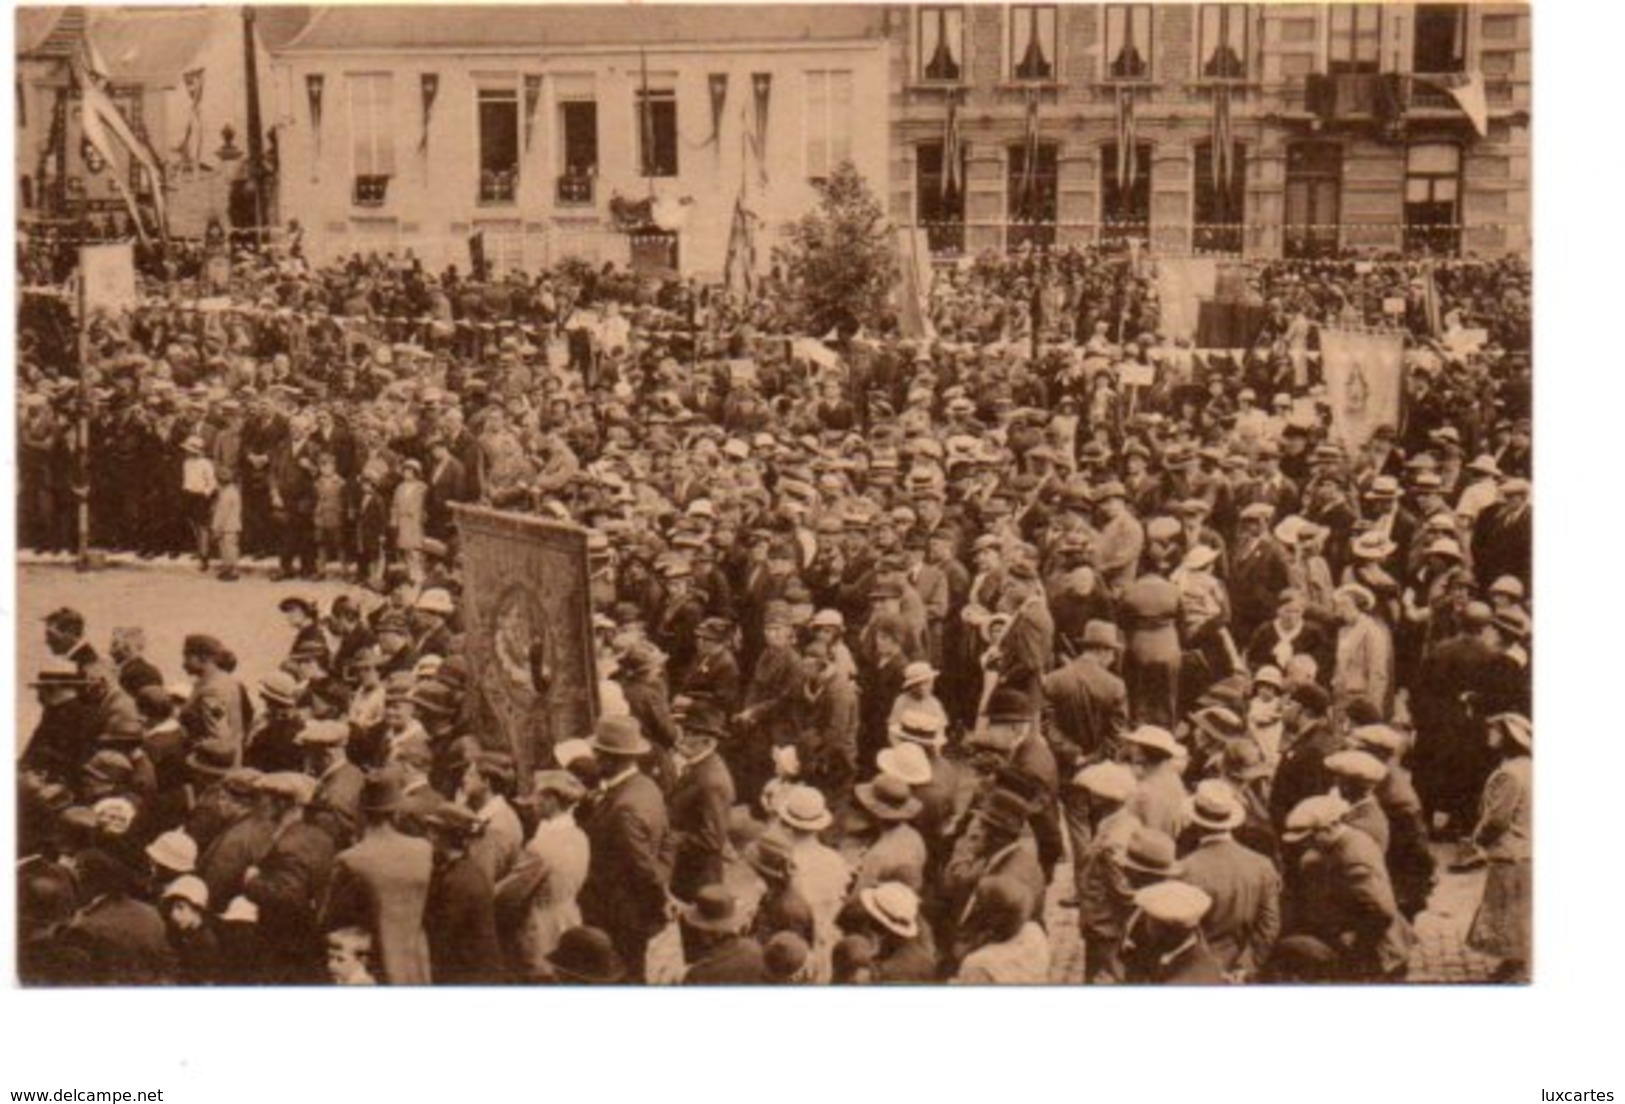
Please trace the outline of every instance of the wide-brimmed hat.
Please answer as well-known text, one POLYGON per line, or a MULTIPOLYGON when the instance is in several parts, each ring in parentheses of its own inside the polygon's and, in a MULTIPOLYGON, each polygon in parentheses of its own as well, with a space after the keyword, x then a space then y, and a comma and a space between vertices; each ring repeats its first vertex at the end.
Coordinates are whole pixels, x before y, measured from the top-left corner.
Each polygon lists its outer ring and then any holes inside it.
POLYGON ((161 895, 161 901, 177 900, 185 900, 200 912, 207 910, 209 897, 207 885, 201 878, 193 874, 186 873, 175 879, 164 888, 161 895))
POLYGON ((938 676, 939 672, 927 662, 921 661, 915 661, 907 664, 903 671, 902 684, 904 689, 927 683, 938 676))
POLYGON ((1129 731, 1123 738, 1130 743, 1159 752, 1170 759, 1178 756, 1183 752, 1181 746, 1170 732, 1158 726, 1142 725, 1129 731))
POLYGON ((1218 550, 1207 544, 1197 544, 1187 552, 1180 566, 1188 570, 1201 570, 1212 566, 1220 556, 1218 550))
POLYGON ((455 612, 456 606, 450 592, 443 588, 436 587, 424 590, 415 603, 415 608, 419 611, 434 614, 449 616, 455 612))
POLYGON ((909 783, 893 775, 882 773, 871 782, 859 784, 854 792, 859 804, 873 816, 882 821, 906 822, 917 816, 923 807, 919 799, 913 795, 909 783))
POLYGON ((833 822, 833 817, 828 807, 824 794, 812 786, 796 785, 788 788, 777 803, 777 813, 781 821, 789 827, 803 831, 821 831, 833 822))
POLYGON ((1082 649, 1101 648, 1121 652, 1124 646, 1121 630, 1114 622, 1100 619, 1093 619, 1086 623, 1081 643, 1082 649))
POLYGON ((1142 827, 1135 830, 1127 844, 1120 862, 1123 867, 1144 874, 1161 877, 1175 877, 1182 871, 1182 864, 1177 861, 1175 842, 1169 835, 1156 829, 1142 827))
POLYGON ((386 768, 369 773, 364 781, 360 797, 360 807, 363 812, 381 813, 394 811, 400 806, 402 799, 402 785, 400 773, 392 769, 386 768))
POLYGON ((941 717, 933 711, 917 709, 906 709, 900 717, 897 725, 893 727, 892 733, 900 740, 933 747, 938 747, 946 741, 945 726, 941 717))
POLYGON ((1231 786, 1222 780, 1206 779, 1198 784, 1195 792, 1187 799, 1186 810, 1189 819, 1196 827, 1213 831, 1229 831, 1241 825, 1246 819, 1245 809, 1231 786))
POLYGON ((976 817, 989 826, 1010 835, 1019 835, 1026 825, 1032 808, 1023 796, 1008 789, 996 788, 985 796, 976 809, 976 817))
POLYGON ((314 619, 318 614, 318 608, 315 602, 303 596, 290 595, 281 599, 278 603, 278 610, 285 613, 294 610, 299 610, 309 617, 314 619))
POLYGON ((188 874, 195 869, 198 857, 198 844, 184 831, 177 829, 161 834, 146 847, 145 852, 154 865, 179 874, 188 874))
POLYGON ((911 786, 927 785, 933 779, 933 772, 929 758, 921 746, 910 742, 902 742, 894 746, 883 749, 876 756, 877 767, 882 773, 896 778, 911 786))
POLYGON ((625 978, 624 966, 609 936, 600 929, 592 927, 576 927, 562 933, 557 944, 547 960, 555 976, 562 981, 585 984, 617 984, 625 978))
POLYGON ((1198 710, 1190 715, 1190 720, 1196 728, 1217 740, 1226 742, 1246 736, 1246 722, 1232 710, 1223 706, 1216 705, 1198 710))
POLYGON ((236 765, 236 759, 231 749, 210 743, 201 743, 187 756, 186 767, 195 773, 224 778, 236 765))
POLYGON ((269 703, 292 706, 298 702, 301 689, 299 682, 286 672, 278 670, 270 672, 259 680, 258 686, 261 697, 269 703))
POLYGON ((88 685, 90 681, 74 661, 60 657, 51 657, 42 662, 35 679, 30 682, 30 687, 36 689, 44 687, 77 688, 88 685))
POLYGON ((919 934, 919 899, 915 892, 905 884, 897 882, 887 882, 860 891, 859 898, 864 909, 875 921, 892 933, 910 940, 919 934))
POLYGON ((652 750, 652 746, 642 733, 641 726, 636 718, 629 716, 610 716, 599 719, 588 745, 594 753, 633 758, 647 754, 652 750))
POLYGON ((795 861, 789 843, 780 835, 770 831, 759 836, 746 847, 743 853, 746 863, 762 877, 770 880, 787 881, 795 872, 795 861))
POLYGON ((738 931, 743 922, 734 894, 721 884, 704 886, 696 892, 693 903, 680 907, 680 916, 683 923, 696 930, 719 933, 732 933, 738 931))

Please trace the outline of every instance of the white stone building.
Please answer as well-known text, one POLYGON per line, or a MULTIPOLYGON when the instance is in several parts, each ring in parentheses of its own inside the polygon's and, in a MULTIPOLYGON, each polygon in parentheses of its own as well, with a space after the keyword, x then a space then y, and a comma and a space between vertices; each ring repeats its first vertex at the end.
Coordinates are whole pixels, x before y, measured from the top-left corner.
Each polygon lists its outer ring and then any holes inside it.
POLYGON ((319 9, 303 32, 273 54, 273 93, 267 120, 281 136, 281 216, 301 221, 307 253, 318 261, 355 251, 414 253, 433 269, 470 263, 470 237, 482 233, 486 259, 497 272, 517 266, 532 269, 575 255, 593 262, 672 264, 681 272, 714 277, 723 269, 734 206, 743 186, 747 207, 760 221, 756 256, 765 265, 774 234, 816 202, 815 181, 848 156, 882 197, 888 187, 887 44, 883 9, 863 6, 565 6, 538 7, 339 7, 319 9), (652 201, 655 219, 617 218, 611 208, 652 201))

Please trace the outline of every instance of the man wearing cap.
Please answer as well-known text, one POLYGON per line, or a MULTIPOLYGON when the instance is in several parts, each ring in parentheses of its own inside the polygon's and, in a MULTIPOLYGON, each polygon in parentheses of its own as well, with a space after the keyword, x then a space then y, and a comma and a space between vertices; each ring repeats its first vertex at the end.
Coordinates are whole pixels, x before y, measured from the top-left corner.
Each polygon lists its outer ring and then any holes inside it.
POLYGON ((350 737, 350 728, 346 722, 334 720, 306 721, 293 740, 302 755, 304 772, 316 781, 316 790, 311 799, 306 819, 329 835, 338 849, 348 848, 358 838, 362 823, 360 800, 365 778, 360 768, 350 761, 346 748, 350 737))
POLYGON ((579 901, 585 922, 607 931, 626 965, 631 981, 645 978, 647 943, 666 923, 667 888, 671 877, 674 847, 665 799, 654 781, 640 771, 639 761, 653 749, 633 717, 606 717, 599 720, 589 744, 602 767, 601 793, 583 827, 589 839, 591 864, 579 901))
POLYGON ((1202 925, 1214 902, 1204 891, 1183 881, 1166 880, 1140 889, 1134 894, 1134 912, 1125 929, 1122 953, 1125 981, 1132 984, 1186 985, 1193 984, 1220 984, 1226 980, 1224 971, 1206 941, 1202 925))
POLYGON ((1342 822, 1348 805, 1340 796, 1323 794, 1301 800, 1286 817, 1283 841, 1303 846, 1287 872, 1288 919, 1283 934, 1313 937, 1334 953, 1343 980, 1402 980, 1415 936, 1398 911, 1382 852, 1370 836, 1342 822))
POLYGON ((1202 931, 1222 970, 1245 981, 1253 979, 1272 948, 1280 930, 1281 877, 1272 861, 1236 841, 1232 833, 1246 821, 1246 812, 1229 783, 1214 778, 1200 782, 1190 801, 1188 820, 1198 840, 1184 860, 1183 880, 1207 893, 1213 904, 1201 922, 1202 931))
POLYGON ((1093 546, 1093 566, 1112 593, 1119 594, 1136 576, 1145 543, 1145 530, 1139 519, 1129 511, 1126 500, 1127 489, 1119 482, 1111 480, 1096 489, 1095 499, 1100 530, 1093 546))
POLYGON ((360 803, 364 824, 361 841, 336 855, 326 901, 321 911, 323 931, 353 925, 372 932, 379 951, 383 982, 396 985, 429 984, 431 976, 428 946, 423 920, 433 868, 433 849, 427 840, 401 832, 394 821, 402 806, 402 780, 396 769, 388 766, 367 776, 360 803))
MULTIPOLYGON (((262 775, 256 783, 262 819, 272 826, 268 849, 255 865, 245 871, 240 893, 259 909, 258 926, 268 960, 265 966, 267 979, 282 984, 309 984, 321 979, 322 935, 315 922, 318 907, 322 904, 337 852, 332 838, 309 822, 305 814, 317 787, 313 779, 295 772, 280 772, 262 775)), ((223 909, 228 902, 223 899, 216 903, 223 909)))
POLYGON ((107 848, 91 848, 80 853, 74 860, 81 906, 62 927, 56 939, 69 975, 62 979, 80 985, 111 985, 132 986, 164 984, 174 980, 176 964, 161 914, 151 905, 136 896, 141 874, 107 848))
POLYGON ((719 617, 707 617, 695 628, 695 649, 693 661, 681 679, 674 678, 672 684, 675 695, 713 702, 728 715, 739 708, 741 691, 741 673, 733 645, 735 631, 733 622, 719 617))
POLYGON ((303 756, 296 744, 296 739, 306 723, 299 706, 301 690, 298 680, 278 669, 260 679, 259 692, 265 711, 255 721, 246 741, 243 756, 244 765, 268 773, 301 769, 303 756))
POLYGON ((734 717, 734 736, 724 751, 741 800, 753 807, 770 775, 774 749, 793 746, 797 740, 796 718, 805 683, 802 662, 793 645, 795 631, 789 609, 780 602, 768 608, 762 625, 766 646, 756 660, 740 711, 734 717))
POLYGON ((1180 596, 1178 587, 1162 574, 1150 569, 1131 581, 1121 590, 1119 608, 1126 635, 1124 674, 1131 717, 1143 723, 1172 724, 1176 716, 1182 655, 1177 626, 1180 596))
POLYGON ((434 867, 424 911, 424 922, 434 983, 445 985, 491 985, 503 979, 503 963, 496 927, 493 883, 487 870, 473 853, 473 844, 481 834, 485 823, 473 810, 444 801, 424 818, 429 839, 434 849, 434 867))
POLYGON ((1333 604, 1338 623, 1331 683, 1335 704, 1342 708, 1355 698, 1363 698, 1373 703, 1385 717, 1392 709, 1394 686, 1394 659, 1391 635, 1387 626, 1375 617, 1376 598, 1367 588, 1355 583, 1345 585, 1334 592, 1333 604))
POLYGON ((100 729, 95 707, 82 693, 90 683, 77 665, 63 656, 46 659, 31 686, 35 691, 41 707, 40 717, 29 738, 19 762, 19 770, 36 772, 71 785, 77 780, 85 764, 95 752, 100 729))
POLYGON ((1132 911, 1132 891, 1123 868, 1123 858, 1130 840, 1143 826, 1128 805, 1138 789, 1138 780, 1131 768, 1111 760, 1088 764, 1072 778, 1070 788, 1079 793, 1086 813, 1088 833, 1082 846, 1073 852, 1079 931, 1084 947, 1084 982, 1099 983, 1120 979, 1117 956, 1126 920, 1132 911))

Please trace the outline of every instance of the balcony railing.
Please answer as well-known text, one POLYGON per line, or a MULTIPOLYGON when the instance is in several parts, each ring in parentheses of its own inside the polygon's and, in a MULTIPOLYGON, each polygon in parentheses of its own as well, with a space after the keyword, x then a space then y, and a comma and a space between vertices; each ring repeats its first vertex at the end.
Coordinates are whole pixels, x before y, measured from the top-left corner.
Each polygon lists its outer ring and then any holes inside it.
POLYGON ((390 177, 386 174, 359 174, 354 177, 353 188, 353 205, 361 207, 378 207, 383 205, 386 199, 390 177))
POLYGON ((494 205, 511 204, 516 201, 518 174, 517 170, 501 171, 485 170, 481 172, 479 186, 479 203, 483 205, 494 205))
POLYGON ((559 206, 589 206, 594 203, 595 191, 595 177, 588 173, 567 173, 556 178, 556 201, 559 206))

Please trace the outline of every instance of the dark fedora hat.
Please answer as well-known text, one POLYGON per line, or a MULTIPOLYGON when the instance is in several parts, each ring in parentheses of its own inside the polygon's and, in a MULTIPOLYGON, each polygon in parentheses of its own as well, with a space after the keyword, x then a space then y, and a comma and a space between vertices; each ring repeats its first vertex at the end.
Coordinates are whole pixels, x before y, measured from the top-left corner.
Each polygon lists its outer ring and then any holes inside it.
POLYGON ((402 800, 402 785, 400 773, 390 767, 370 772, 365 779, 360 797, 361 811, 378 813, 391 812, 399 808, 402 800))
POLYGON ((576 927, 562 933, 556 946, 547 960, 557 978, 563 982, 579 984, 617 984, 625 978, 624 966, 608 935, 600 929, 593 927, 576 927))
POLYGON ((889 775, 880 774, 871 782, 860 784, 855 788, 855 795, 858 801, 871 815, 880 820, 906 822, 918 815, 922 808, 922 802, 914 796, 908 783, 889 775))
POLYGON ((696 930, 717 933, 734 933, 741 927, 743 922, 734 894, 721 884, 713 884, 699 889, 692 904, 682 906, 680 916, 683 924, 696 930))

